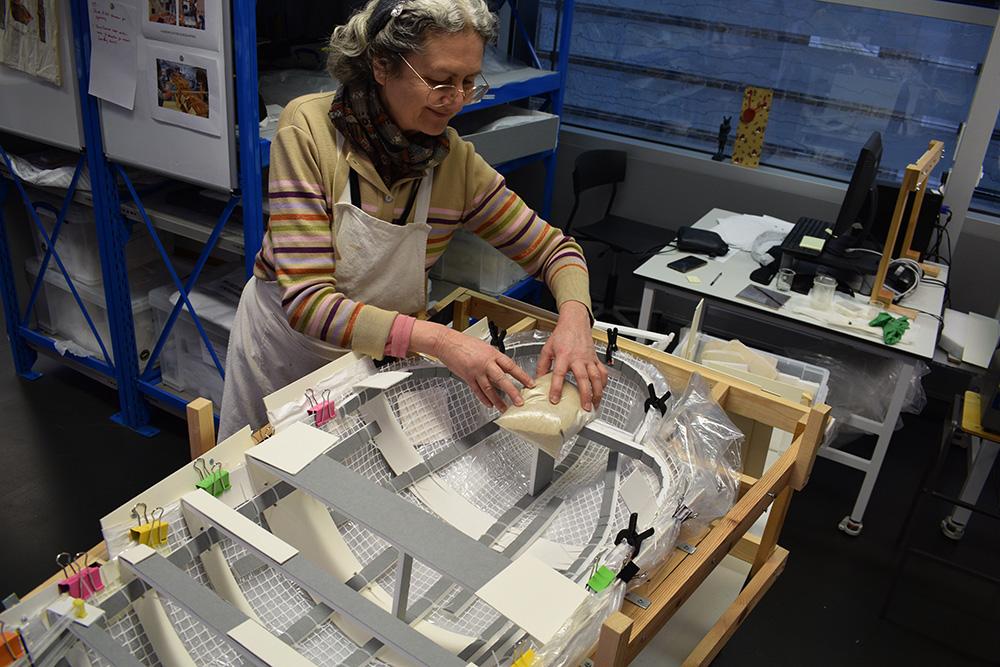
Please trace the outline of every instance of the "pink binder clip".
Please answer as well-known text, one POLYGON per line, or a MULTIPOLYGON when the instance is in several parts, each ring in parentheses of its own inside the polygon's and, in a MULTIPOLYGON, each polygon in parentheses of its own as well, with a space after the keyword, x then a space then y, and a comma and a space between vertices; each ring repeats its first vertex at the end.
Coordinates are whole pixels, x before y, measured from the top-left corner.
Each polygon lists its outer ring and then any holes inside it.
POLYGON ((75 561, 87 555, 83 552, 78 553, 75 557, 66 551, 57 555, 57 563, 62 569, 64 579, 58 582, 58 589, 61 593, 66 591, 73 598, 84 600, 104 588, 99 565, 86 565, 85 561, 79 566, 75 561))
POLYGON ((305 391, 306 400, 310 404, 307 408, 307 414, 314 416, 315 427, 321 427, 336 417, 335 405, 331 397, 331 389, 324 390, 322 394, 322 400, 317 400, 315 393, 311 388, 305 391))

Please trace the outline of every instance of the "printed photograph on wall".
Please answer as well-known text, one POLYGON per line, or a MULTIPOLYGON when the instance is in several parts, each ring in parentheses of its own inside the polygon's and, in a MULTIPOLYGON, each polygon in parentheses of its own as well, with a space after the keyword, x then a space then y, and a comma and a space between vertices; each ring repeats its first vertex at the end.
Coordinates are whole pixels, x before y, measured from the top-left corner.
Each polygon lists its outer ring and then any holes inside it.
POLYGON ((223 24, 223 11, 221 2, 206 0, 147 0, 149 8, 148 16, 142 21, 142 32, 148 39, 218 52, 222 40, 223 24))
POLYGON ((200 30, 205 30, 206 26, 205 9, 205 0, 181 0, 181 5, 180 24, 182 27, 200 30))
POLYGON ((206 69, 158 58, 156 62, 158 86, 158 107, 206 118, 210 117, 208 76, 206 69))
POLYGON ((166 45, 148 44, 149 109, 156 120, 218 136, 222 130, 222 100, 220 96, 220 63, 217 58, 196 54, 184 49, 171 48, 166 45))
POLYGON ((0 63, 61 86, 61 70, 58 46, 58 17, 56 0, 0 0, 0 63))
POLYGON ((148 20, 153 23, 172 25, 177 25, 177 13, 175 0, 148 0, 148 5, 149 9, 148 16, 148 20))

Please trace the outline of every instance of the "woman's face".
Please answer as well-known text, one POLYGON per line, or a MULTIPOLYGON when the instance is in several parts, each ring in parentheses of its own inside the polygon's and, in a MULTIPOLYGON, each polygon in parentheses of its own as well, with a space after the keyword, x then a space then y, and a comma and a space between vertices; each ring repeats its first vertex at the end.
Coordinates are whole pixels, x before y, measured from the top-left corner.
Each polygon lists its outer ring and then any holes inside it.
POLYGON ((448 123, 461 109, 465 99, 459 94, 445 107, 433 107, 428 104, 428 86, 451 85, 461 89, 471 88, 476 82, 481 71, 485 44, 483 38, 473 30, 456 33, 434 34, 427 39, 422 53, 412 53, 405 56, 417 75, 403 62, 394 74, 389 74, 383 62, 376 62, 373 68, 376 81, 380 84, 381 99, 392 119, 404 133, 419 132, 434 136, 442 134, 448 123))

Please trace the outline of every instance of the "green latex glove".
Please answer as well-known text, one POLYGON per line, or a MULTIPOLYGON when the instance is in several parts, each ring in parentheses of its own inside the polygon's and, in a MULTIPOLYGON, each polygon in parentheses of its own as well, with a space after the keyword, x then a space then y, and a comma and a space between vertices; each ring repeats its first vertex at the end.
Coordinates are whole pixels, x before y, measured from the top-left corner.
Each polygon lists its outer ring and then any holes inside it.
POLYGON ((886 344, 891 345, 897 344, 902 338, 904 334, 909 328, 909 320, 905 317, 893 318, 888 312, 882 312, 869 322, 870 326, 883 328, 883 339, 886 344))

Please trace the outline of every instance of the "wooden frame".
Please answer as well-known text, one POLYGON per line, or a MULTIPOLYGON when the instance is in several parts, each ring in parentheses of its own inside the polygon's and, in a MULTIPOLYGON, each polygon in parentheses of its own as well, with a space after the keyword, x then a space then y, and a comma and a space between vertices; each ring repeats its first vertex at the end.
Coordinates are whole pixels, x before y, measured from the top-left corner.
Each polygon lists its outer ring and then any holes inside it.
MULTIPOLYGON (((701 374, 712 386, 713 396, 732 417, 768 429, 775 428, 793 433, 793 441, 783 455, 758 477, 743 474, 739 498, 734 507, 694 542, 696 549, 692 555, 676 549, 668 560, 636 593, 652 602, 647 610, 625 601, 622 611, 613 614, 603 627, 593 655, 596 667, 622 667, 630 663, 729 553, 752 566, 745 587, 684 662, 685 666, 706 665, 711 662, 783 571, 789 552, 777 544, 793 492, 803 489, 808 480, 829 416, 829 406, 808 407, 764 393, 755 385, 619 337, 619 348, 653 363, 675 388, 686 386, 693 372, 701 374), (770 505, 771 510, 761 539, 745 533, 770 505)), ((460 331, 468 328, 470 319, 490 320, 511 332, 530 324, 549 331, 555 326, 554 314, 510 299, 495 299, 460 288, 439 303, 433 316, 439 321, 446 317, 460 331)), ((748 460, 764 461, 769 438, 748 438, 751 451, 763 447, 765 452, 750 451, 748 460)), ((594 329, 594 340, 606 341, 606 333, 594 329)))
MULTIPOLYGON (((912 249, 912 242, 930 175, 943 156, 944 146, 943 142, 932 139, 928 148, 918 161, 907 166, 900 189, 883 252, 871 294, 870 303, 877 305, 881 305, 892 311, 915 318, 916 312, 911 309, 892 306, 893 294, 884 288, 884 284, 906 207, 911 194, 915 194, 902 245, 901 257, 920 261, 920 254, 912 249)), ((925 267, 925 273, 932 276, 937 275, 937 268, 925 267)))

